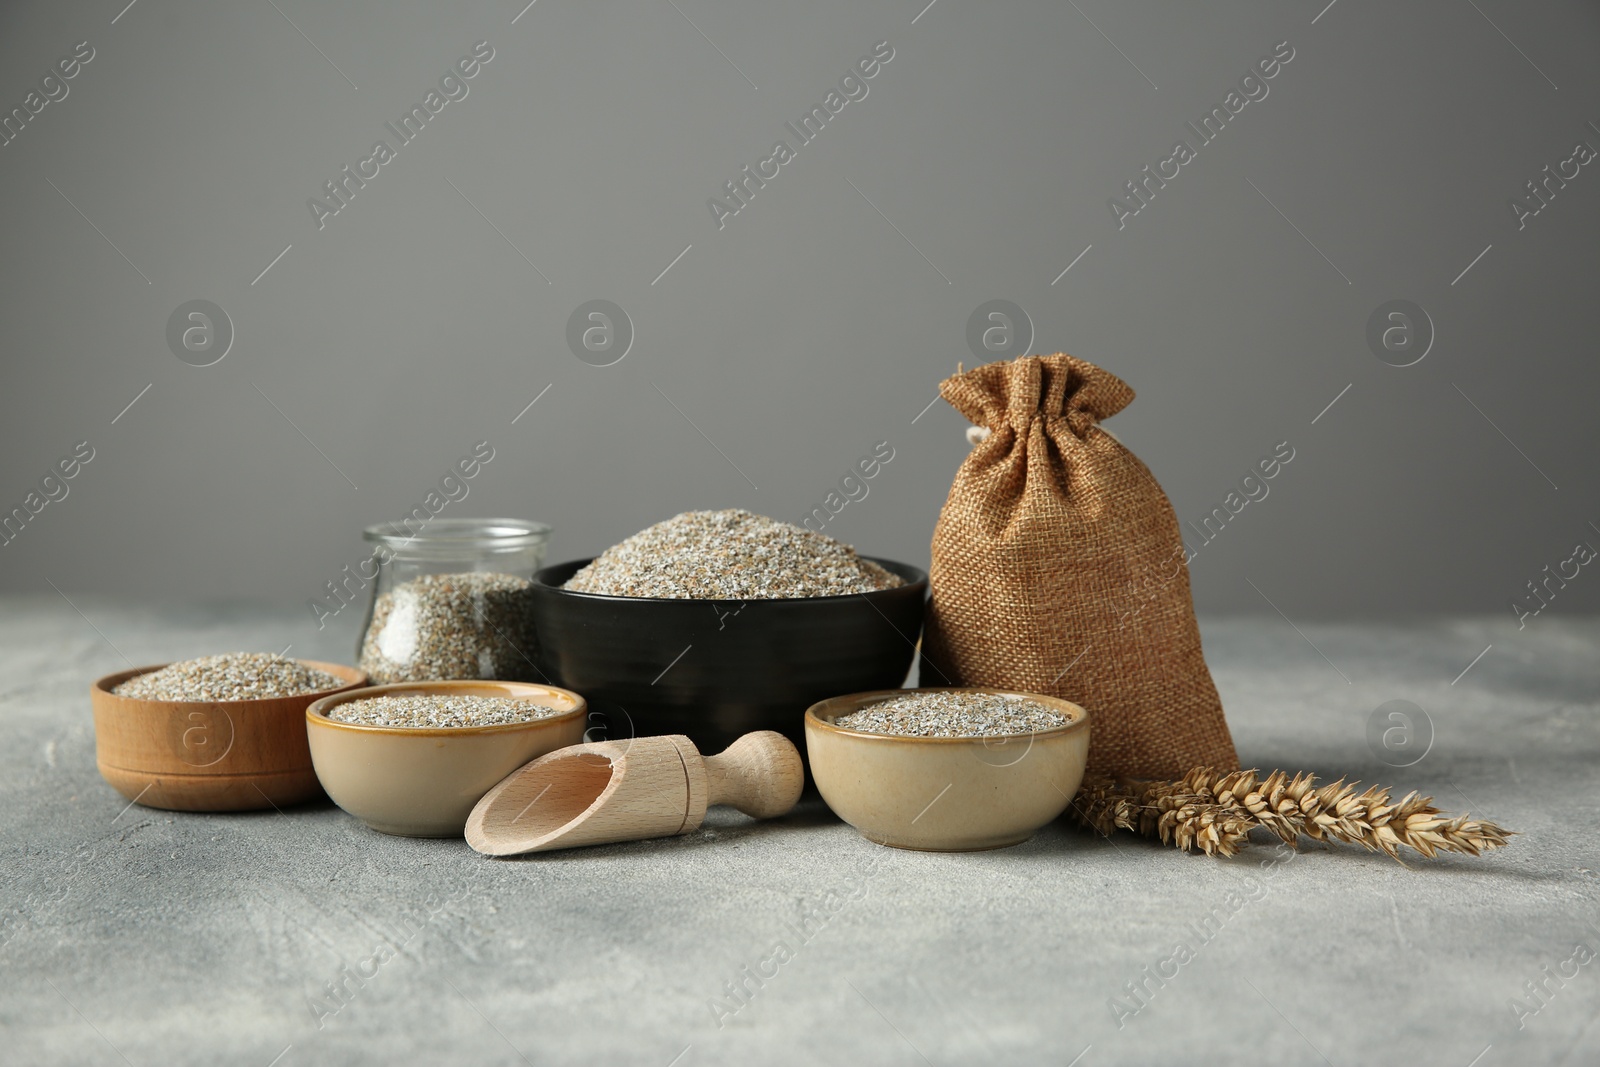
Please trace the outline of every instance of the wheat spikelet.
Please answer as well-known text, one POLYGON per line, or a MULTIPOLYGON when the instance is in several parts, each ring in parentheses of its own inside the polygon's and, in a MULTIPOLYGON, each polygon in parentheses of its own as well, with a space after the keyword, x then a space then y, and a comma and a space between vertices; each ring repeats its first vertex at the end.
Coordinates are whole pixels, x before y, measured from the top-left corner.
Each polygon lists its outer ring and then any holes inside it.
POLYGON ((1358 794, 1356 784, 1340 780, 1318 787, 1314 774, 1274 771, 1263 779, 1253 770, 1222 772, 1200 766, 1177 781, 1097 780, 1086 782, 1072 808, 1075 818, 1107 835, 1114 828, 1126 828, 1187 850, 1199 849, 1209 855, 1234 855, 1247 841, 1249 830, 1259 826, 1294 846, 1300 837, 1353 844, 1399 859, 1401 848, 1409 848, 1431 859, 1443 851, 1475 855, 1506 845, 1512 833, 1490 822, 1446 814, 1414 791, 1394 803, 1387 788, 1373 786, 1358 794))
POLYGON ((1072 805, 1073 818, 1106 836, 1120 827, 1186 850, 1198 849, 1209 855, 1234 856, 1247 842, 1248 832, 1256 824, 1247 811, 1221 806, 1208 798, 1199 796, 1182 782, 1146 782, 1127 779, 1113 780, 1101 778, 1086 781, 1072 805))
POLYGON ((1136 807, 1134 797, 1109 779, 1092 779, 1084 782, 1072 801, 1071 811, 1075 820, 1106 837, 1119 828, 1138 832, 1136 807))
POLYGON ((1157 823, 1159 837, 1164 842, 1185 850, 1199 849, 1208 855, 1233 856, 1247 843, 1253 821, 1234 810, 1216 805, 1169 798, 1159 802, 1163 810, 1157 823))

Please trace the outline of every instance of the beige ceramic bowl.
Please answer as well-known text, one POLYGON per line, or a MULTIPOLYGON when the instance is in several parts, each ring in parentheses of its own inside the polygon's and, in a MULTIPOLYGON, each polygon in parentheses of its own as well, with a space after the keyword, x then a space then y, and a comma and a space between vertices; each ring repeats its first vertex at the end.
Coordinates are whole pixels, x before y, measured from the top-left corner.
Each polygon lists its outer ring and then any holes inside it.
POLYGON ((582 742, 588 709, 584 699, 572 691, 538 684, 494 681, 439 681, 381 685, 342 693, 312 704, 304 714, 311 755, 318 780, 335 803, 376 831, 412 837, 461 837, 467 818, 480 797, 514 770, 547 752, 582 742), (520 698, 561 710, 559 714, 528 722, 484 727, 437 729, 379 727, 338 722, 327 717, 328 709, 347 701, 383 696, 446 695, 520 698))
POLYGON ((368 675, 352 667, 301 659, 300 664, 329 673, 341 681, 342 688, 295 696, 218 702, 142 700, 115 694, 114 689, 131 678, 160 669, 159 665, 118 672, 96 680, 91 689, 98 769, 107 782, 128 798, 148 807, 187 811, 229 811, 280 808, 321 795, 302 723, 307 706, 320 698, 367 685, 368 675))
POLYGON ((1082 781, 1089 745, 1088 713, 1080 706, 1057 698, 992 689, 929 688, 916 690, 883 690, 838 697, 813 705, 804 716, 809 765, 816 786, 831 809, 870 840, 895 847, 933 851, 964 851, 996 848, 1022 843, 1065 810, 1082 781), (1035 734, 984 738, 935 738, 866 733, 838 727, 833 720, 871 703, 919 692, 963 692, 1011 695, 1037 701, 1069 717, 1067 725, 1035 734))

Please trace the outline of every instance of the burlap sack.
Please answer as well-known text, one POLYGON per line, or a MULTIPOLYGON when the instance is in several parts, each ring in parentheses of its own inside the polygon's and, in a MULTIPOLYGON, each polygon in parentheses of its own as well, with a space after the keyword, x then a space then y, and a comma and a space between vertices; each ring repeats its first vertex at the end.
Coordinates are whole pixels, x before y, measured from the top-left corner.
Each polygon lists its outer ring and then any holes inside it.
POLYGON ((932 544, 931 593, 922 684, 992 686, 1064 697, 1087 708, 1091 716, 1090 772, 1174 780, 1198 765, 1237 770, 1238 761, 1214 684, 1204 661, 1191 597, 1186 554, 1172 506, 1146 466, 1097 424, 1130 404, 1134 392, 1114 375, 1067 354, 1055 354, 990 364, 943 381, 940 394, 971 421, 991 432, 962 463, 938 522, 932 544))

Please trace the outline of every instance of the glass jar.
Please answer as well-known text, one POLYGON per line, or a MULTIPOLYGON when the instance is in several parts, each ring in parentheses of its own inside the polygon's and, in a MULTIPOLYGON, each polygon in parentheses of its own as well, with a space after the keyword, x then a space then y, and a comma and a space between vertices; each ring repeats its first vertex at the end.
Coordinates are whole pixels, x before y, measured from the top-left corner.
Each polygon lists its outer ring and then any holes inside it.
POLYGON ((425 524, 403 521, 370 526, 363 532, 377 567, 365 626, 357 651, 358 663, 375 684, 446 679, 540 680, 534 661, 530 597, 531 579, 542 564, 550 526, 516 519, 433 519, 425 524))

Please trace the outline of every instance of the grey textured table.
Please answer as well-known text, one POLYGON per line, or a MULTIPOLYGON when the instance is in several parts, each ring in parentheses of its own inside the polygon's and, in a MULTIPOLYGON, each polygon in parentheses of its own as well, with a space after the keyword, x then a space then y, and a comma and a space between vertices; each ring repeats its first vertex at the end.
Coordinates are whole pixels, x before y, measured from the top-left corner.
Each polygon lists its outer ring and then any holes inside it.
POLYGON ((94 1064, 545 1063, 1046 1063, 1495 1064, 1600 1062, 1600 960, 1581 965, 1580 942, 1600 952, 1596 840, 1600 623, 1541 617, 1520 633, 1504 619, 1292 627, 1280 618, 1206 621, 1206 647, 1245 761, 1418 788, 1523 832, 1498 855, 1399 863, 1346 847, 1309 846, 1285 859, 1266 842, 1229 861, 1182 855, 1128 836, 1101 840, 1058 823, 1019 848, 963 856, 899 852, 870 845, 815 804, 770 825, 724 812, 691 837, 508 862, 484 860, 460 842, 384 838, 324 802, 279 814, 185 815, 129 806, 96 775, 86 686, 99 673, 236 647, 347 660, 344 637, 314 634, 301 616, 199 609, 141 610, 75 598, 82 614, 59 599, 4 602, 0 618, 4 940, 0 947, 0 1060, 94 1064), (1431 752, 1407 770, 1384 766, 1366 741, 1370 713, 1388 699, 1408 699, 1429 712, 1436 734, 1431 752), (1149 991, 1138 1011, 1109 1006, 1131 981, 1149 991), (1193 949, 1186 964, 1167 963, 1179 942, 1193 949), (1214 934, 1204 942, 1194 926, 1211 913, 1214 934))

